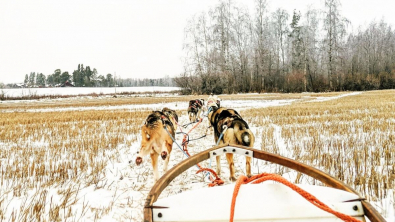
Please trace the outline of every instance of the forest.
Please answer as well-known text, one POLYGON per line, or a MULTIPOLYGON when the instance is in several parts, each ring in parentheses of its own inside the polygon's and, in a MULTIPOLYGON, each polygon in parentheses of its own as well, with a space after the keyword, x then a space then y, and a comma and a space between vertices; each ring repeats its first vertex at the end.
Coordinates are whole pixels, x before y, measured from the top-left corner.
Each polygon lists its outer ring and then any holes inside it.
MULTIPOLYGON (((64 86, 64 82, 68 82, 72 85, 78 87, 129 87, 152 86, 164 86, 171 87, 175 86, 173 79, 168 76, 163 77, 154 79, 144 78, 129 78, 123 79, 111 74, 103 75, 98 74, 98 72, 96 68, 91 69, 90 66, 86 66, 85 68, 83 64, 78 64, 78 68, 70 75, 68 71, 61 72, 61 69, 56 69, 52 74, 46 75, 42 73, 37 72, 30 72, 30 74, 26 74, 23 83, 22 87, 59 87, 64 86)), ((21 87, 16 84, 8 84, 8 88, 21 87)))
POLYGON ((308 8, 305 13, 294 11, 291 16, 287 11, 280 9, 270 12, 268 8, 268 0, 255 0, 255 12, 251 13, 244 7, 230 1, 221 1, 207 12, 201 12, 190 19, 185 29, 184 52, 184 72, 175 78, 177 85, 183 88, 183 93, 190 94, 261 92, 317 92, 359 90, 393 89, 395 85, 395 32, 392 27, 383 20, 370 22, 366 27, 357 27, 356 31, 351 31, 352 25, 345 15, 341 14, 341 2, 337 0, 325 0, 322 9, 308 8))

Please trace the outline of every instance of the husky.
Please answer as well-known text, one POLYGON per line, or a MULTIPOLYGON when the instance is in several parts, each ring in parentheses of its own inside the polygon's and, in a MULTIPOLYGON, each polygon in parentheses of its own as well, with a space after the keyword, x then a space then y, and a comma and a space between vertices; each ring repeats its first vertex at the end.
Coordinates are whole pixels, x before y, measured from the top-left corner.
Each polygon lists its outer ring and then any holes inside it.
POLYGON ((151 158, 152 162, 154 181, 157 181, 159 178, 158 165, 158 156, 160 155, 165 162, 164 163, 163 171, 166 172, 167 170, 169 160, 172 149, 173 141, 177 127, 176 121, 178 121, 178 117, 175 111, 167 108, 165 108, 161 111, 153 111, 147 118, 144 124, 141 128, 141 135, 142 139, 141 143, 141 147, 135 161, 136 165, 140 165, 143 161, 143 157, 149 154, 151 158))
POLYGON ((204 106, 204 100, 202 99, 194 99, 196 100, 191 100, 189 101, 189 105, 187 110, 190 122, 194 122, 198 121, 198 118, 201 114, 203 110, 204 106))
MULTIPOLYGON (((211 110, 208 116, 209 121, 214 130, 214 137, 216 144, 221 134, 226 129, 218 145, 227 144, 234 144, 241 145, 249 147, 253 147, 255 138, 247 123, 243 119, 239 113, 235 109, 219 108, 216 104, 211 106, 211 110)), ((229 181, 236 181, 234 164, 233 157, 233 153, 226 153, 226 158, 229 165, 230 174, 229 181)), ((247 177, 251 177, 251 157, 246 156, 246 173, 247 177)), ((220 156, 216 156, 217 168, 217 174, 220 175, 221 171, 220 156)))

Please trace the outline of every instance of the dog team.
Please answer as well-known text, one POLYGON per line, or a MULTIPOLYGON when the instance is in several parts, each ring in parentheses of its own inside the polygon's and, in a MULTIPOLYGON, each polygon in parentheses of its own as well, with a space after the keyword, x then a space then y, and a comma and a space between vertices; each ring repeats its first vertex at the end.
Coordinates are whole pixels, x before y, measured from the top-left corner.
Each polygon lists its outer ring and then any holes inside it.
MULTIPOLYGON (((220 106, 220 99, 215 95, 211 94, 207 100, 207 104, 205 107, 203 99, 190 100, 187 111, 190 122, 197 122, 204 112, 206 112, 211 127, 213 127, 215 143, 219 142, 218 145, 227 144, 235 144, 249 147, 253 147, 255 138, 247 123, 243 119, 239 113, 235 110, 226 108, 220 106), (217 140, 221 137, 220 141, 217 140)), ((161 111, 153 111, 147 118, 144 124, 141 128, 141 138, 142 136, 141 147, 135 161, 136 165, 140 165, 143 161, 143 157, 150 154, 153 169, 154 181, 159 180, 158 163, 159 154, 164 161, 163 171, 166 172, 177 128, 178 118, 176 111, 164 107, 161 111)), ((229 181, 236 181, 235 170, 232 153, 226 153, 226 158, 229 165, 230 174, 229 181)), ((251 157, 246 156, 246 175, 251 178, 251 157)), ((221 174, 220 156, 216 156, 217 174, 221 174)))

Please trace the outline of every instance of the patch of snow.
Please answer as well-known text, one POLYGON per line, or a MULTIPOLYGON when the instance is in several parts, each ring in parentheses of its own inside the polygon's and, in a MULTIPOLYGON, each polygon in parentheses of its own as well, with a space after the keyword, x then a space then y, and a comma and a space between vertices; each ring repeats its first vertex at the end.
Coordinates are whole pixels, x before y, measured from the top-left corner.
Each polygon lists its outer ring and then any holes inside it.
POLYGON ((348 96, 351 96, 360 94, 363 92, 351 92, 353 93, 342 94, 338 96, 328 97, 317 97, 316 100, 312 100, 308 102, 321 102, 337 99, 348 96))

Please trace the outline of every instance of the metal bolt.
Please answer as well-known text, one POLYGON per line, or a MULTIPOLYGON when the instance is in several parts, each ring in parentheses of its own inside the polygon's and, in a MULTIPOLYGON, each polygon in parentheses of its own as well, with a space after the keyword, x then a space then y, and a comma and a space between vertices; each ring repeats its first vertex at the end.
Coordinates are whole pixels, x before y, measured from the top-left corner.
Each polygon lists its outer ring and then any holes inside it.
POLYGON ((216 152, 213 152, 213 155, 216 155, 216 152))
POLYGON ((235 152, 237 150, 233 149, 232 151, 235 152))
POLYGON ((225 152, 227 152, 227 150, 225 149, 222 150, 225 152))
POLYGON ((161 218, 163 216, 162 213, 158 213, 158 217, 161 218))
POLYGON ((244 154, 248 155, 250 153, 248 151, 244 154))
POLYGON ((354 207, 353 205, 353 210, 356 211, 358 210, 358 206, 356 204, 354 207))

